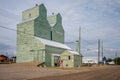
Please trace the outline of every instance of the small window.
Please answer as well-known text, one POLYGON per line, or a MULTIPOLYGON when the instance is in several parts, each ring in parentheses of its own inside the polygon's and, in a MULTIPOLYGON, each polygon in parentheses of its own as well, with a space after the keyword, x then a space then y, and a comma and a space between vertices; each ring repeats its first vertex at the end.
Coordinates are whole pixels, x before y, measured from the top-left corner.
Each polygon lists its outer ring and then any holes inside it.
POLYGON ((31 17, 31 13, 29 13, 29 17, 31 17))
POLYGON ((68 56, 68 60, 72 59, 71 58, 71 56, 68 56))

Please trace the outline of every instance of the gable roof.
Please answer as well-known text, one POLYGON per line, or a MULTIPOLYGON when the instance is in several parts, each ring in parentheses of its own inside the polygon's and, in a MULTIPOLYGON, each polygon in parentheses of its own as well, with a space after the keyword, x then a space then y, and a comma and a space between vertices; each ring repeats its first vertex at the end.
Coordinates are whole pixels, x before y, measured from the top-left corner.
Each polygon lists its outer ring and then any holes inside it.
POLYGON ((71 48, 66 45, 62 43, 57 42, 45 39, 38 37, 34 37, 43 43, 44 44, 50 46, 59 48, 64 49, 71 50, 71 48))
POLYGON ((70 51, 69 49, 69 52, 75 55, 79 55, 79 53, 75 51, 70 51))

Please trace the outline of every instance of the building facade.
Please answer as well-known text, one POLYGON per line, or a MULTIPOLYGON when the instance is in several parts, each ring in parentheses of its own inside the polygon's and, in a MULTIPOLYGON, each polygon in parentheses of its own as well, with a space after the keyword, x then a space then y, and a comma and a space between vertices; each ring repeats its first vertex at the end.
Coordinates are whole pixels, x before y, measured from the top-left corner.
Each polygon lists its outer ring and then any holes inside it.
POLYGON ((60 66, 60 58, 61 58, 60 54, 66 50, 71 50, 71 48, 70 48, 64 44, 64 30, 62 24, 62 18, 60 14, 58 12, 58 14, 47 17, 47 11, 44 5, 42 4, 40 5, 38 5, 30 9, 23 11, 22 16, 22 22, 17 25, 17 63, 28 62, 38 62, 40 63, 45 62, 45 65, 48 66, 60 66))

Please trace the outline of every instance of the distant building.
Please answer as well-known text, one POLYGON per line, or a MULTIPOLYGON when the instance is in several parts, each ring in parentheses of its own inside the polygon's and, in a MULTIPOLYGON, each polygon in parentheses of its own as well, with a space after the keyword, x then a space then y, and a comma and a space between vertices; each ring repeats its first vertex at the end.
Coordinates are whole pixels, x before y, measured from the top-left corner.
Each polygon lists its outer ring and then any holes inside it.
POLYGON ((59 13, 51 16, 47 17, 47 11, 44 5, 42 3, 41 5, 37 5, 34 7, 30 9, 23 11, 22 16, 22 21, 21 23, 17 25, 17 63, 30 62, 38 62, 40 63, 45 62, 45 65, 48 66, 60 66, 60 62, 62 57, 60 54, 67 50, 72 50, 68 46, 64 44, 64 30, 62 24, 62 18, 60 14, 59 13))
POLYGON ((86 63, 97 64, 97 62, 98 62, 96 58, 83 58, 83 63, 86 63))
POLYGON ((116 63, 113 61, 109 62, 107 62, 107 64, 112 65, 114 65, 116 63))
POLYGON ((9 62, 9 61, 8 57, 4 55, 0 55, 0 62, 9 62))

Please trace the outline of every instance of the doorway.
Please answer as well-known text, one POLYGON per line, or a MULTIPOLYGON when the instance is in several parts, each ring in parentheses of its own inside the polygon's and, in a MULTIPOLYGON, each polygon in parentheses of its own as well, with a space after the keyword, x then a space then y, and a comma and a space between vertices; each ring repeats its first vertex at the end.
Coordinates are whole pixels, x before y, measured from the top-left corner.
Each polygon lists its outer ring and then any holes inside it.
POLYGON ((54 56, 54 65, 55 67, 59 67, 60 65, 60 56, 54 56))

